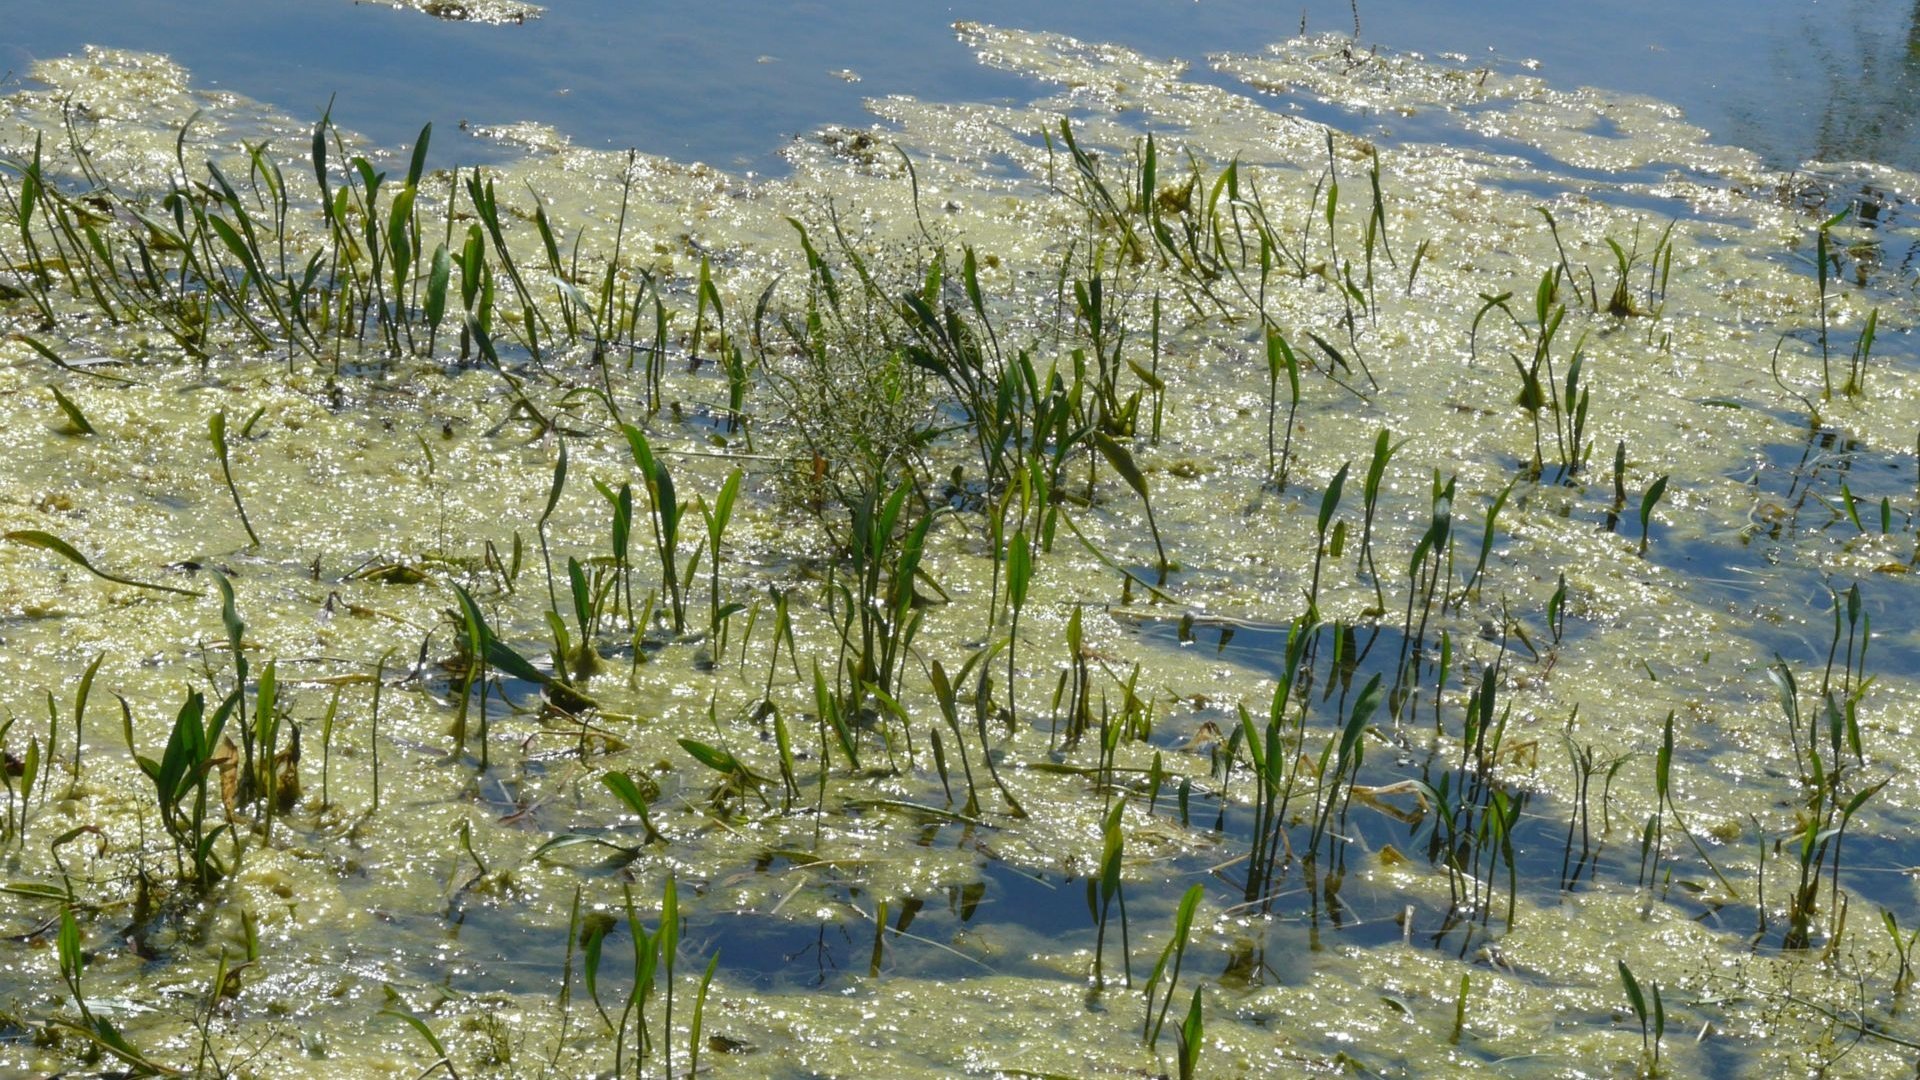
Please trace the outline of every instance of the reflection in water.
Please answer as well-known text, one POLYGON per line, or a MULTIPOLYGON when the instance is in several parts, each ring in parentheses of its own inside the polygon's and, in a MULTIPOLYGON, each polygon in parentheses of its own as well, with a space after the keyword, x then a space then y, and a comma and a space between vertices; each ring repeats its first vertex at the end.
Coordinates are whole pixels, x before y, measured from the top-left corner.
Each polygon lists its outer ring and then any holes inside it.
POLYGON ((1856 11, 1847 48, 1821 49, 1817 37, 1813 54, 1819 57, 1829 79, 1817 132, 1816 154, 1820 159, 1882 161, 1899 154, 1899 148, 1913 141, 1914 123, 1911 106, 1920 87, 1920 3, 1907 16, 1904 33, 1881 35, 1856 11))
POLYGON ((1738 102, 1729 106, 1730 128, 1719 134, 1730 141, 1749 146, 1785 166, 1804 160, 1877 162, 1912 169, 1920 167, 1920 128, 1916 128, 1911 105, 1920 89, 1920 3, 1902 13, 1880 5, 1808 8, 1794 27, 1781 27, 1753 76, 1730 76, 1724 86, 1738 102))

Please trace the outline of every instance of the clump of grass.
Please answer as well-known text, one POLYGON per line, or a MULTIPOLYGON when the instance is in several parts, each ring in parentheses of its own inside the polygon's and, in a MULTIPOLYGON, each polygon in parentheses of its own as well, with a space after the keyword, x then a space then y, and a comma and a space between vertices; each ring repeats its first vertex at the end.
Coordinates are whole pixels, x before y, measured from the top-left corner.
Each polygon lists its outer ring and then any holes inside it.
POLYGON ((1296 695, 1296 681, 1302 674, 1319 629, 1311 614, 1297 619, 1289 626, 1284 657, 1264 728, 1255 729, 1243 706, 1240 727, 1251 758, 1254 776, 1254 801, 1251 838, 1243 897, 1248 903, 1270 904, 1283 850, 1287 840, 1288 807, 1303 757, 1296 752, 1303 742, 1308 707, 1305 695, 1296 695), (1296 696, 1302 697, 1292 725, 1287 722, 1296 696))
POLYGON ((1892 944, 1898 962, 1890 990, 1896 999, 1901 998, 1912 983, 1914 971, 1912 957, 1916 943, 1920 943, 1920 931, 1911 932, 1903 936, 1897 917, 1892 910, 1882 909, 1882 923, 1892 944))
POLYGON ((1862 396, 1865 392, 1865 376, 1877 330, 1880 312, 1877 307, 1870 311, 1865 325, 1850 355, 1848 377, 1842 392, 1850 397, 1862 396))
POLYGON ((183 1071, 159 1063, 131 1044, 109 1019, 95 1012, 88 1004, 82 988, 83 973, 88 959, 82 949, 80 930, 71 904, 61 907, 56 942, 59 970, 80 1015, 79 1021, 66 1021, 62 1026, 77 1033, 99 1050, 104 1051, 128 1066, 134 1074, 146 1076, 185 1076, 183 1071))
POLYGON ((0 768, 0 783, 5 786, 8 798, 4 820, 0 825, 0 840, 12 842, 24 847, 25 842, 29 803, 41 774, 43 765, 41 744, 37 736, 29 738, 26 750, 17 758, 3 744, 16 719, 11 714, 0 722, 0 746, 10 767, 17 759, 18 769, 12 767, 0 768), (19 780, 19 788, 15 789, 16 770, 19 780))
POLYGON ((541 671, 495 635, 471 594, 456 583, 453 587, 459 608, 454 618, 462 648, 454 668, 460 672, 461 688, 451 733, 455 741, 456 753, 464 753, 468 732, 468 719, 473 691, 478 687, 480 768, 489 768, 490 754, 488 738, 488 671, 493 669, 540 686, 549 699, 562 708, 590 708, 598 703, 577 688, 569 686, 559 678, 541 671))
POLYGON ((1655 772, 1656 810, 1646 830, 1648 842, 1643 845, 1643 875, 1648 885, 1652 886, 1658 878, 1659 852, 1664 839, 1665 815, 1671 814, 1676 824, 1729 897, 1738 899, 1741 893, 1723 875, 1687 824, 1674 795, 1671 777, 1673 753, 1673 733, 1674 713, 1670 709, 1663 724, 1662 742, 1656 753, 1655 772), (1650 854, 1653 865, 1650 871, 1644 868, 1650 854))
POLYGON ((133 735, 134 725, 130 706, 121 698, 123 721, 127 744, 141 770, 153 784, 162 827, 173 844, 177 878, 197 892, 203 893, 228 874, 230 868, 214 853, 217 842, 230 827, 228 822, 212 820, 220 796, 209 791, 209 778, 217 766, 216 755, 224 728, 239 706, 240 696, 236 689, 208 716, 203 695, 190 691, 177 714, 165 750, 158 760, 139 755, 133 735))
POLYGON ((1415 546, 1408 561, 1408 591, 1403 623, 1401 652, 1396 671, 1396 692, 1391 696, 1397 700, 1399 688, 1407 677, 1415 674, 1420 661, 1427 625, 1436 597, 1445 598, 1441 583, 1452 575, 1443 562, 1450 563, 1453 538, 1452 515, 1457 479, 1450 476, 1443 485, 1436 469, 1431 482, 1431 514, 1428 526, 1415 546), (1417 605, 1421 612, 1417 625, 1413 616, 1417 605))
POLYGON ((1788 897, 1788 925, 1782 947, 1803 949, 1811 946, 1814 923, 1821 910, 1820 895, 1823 874, 1829 882, 1828 939, 1837 943, 1844 923, 1846 898, 1840 887, 1842 849, 1847 829, 1860 810, 1892 781, 1890 776, 1872 780, 1862 776, 1867 760, 1857 709, 1870 683, 1863 673, 1867 622, 1856 586, 1848 592, 1845 635, 1842 631, 1841 604, 1835 599, 1834 651, 1838 652, 1844 639, 1844 681, 1834 685, 1830 666, 1819 695, 1819 707, 1810 717, 1802 714, 1797 681, 1785 661, 1777 661, 1767 672, 1776 689, 1805 792, 1804 805, 1797 808, 1791 835, 1799 841, 1791 848, 1798 878, 1788 897))
POLYGON ((1318 806, 1307 848, 1310 857, 1314 857, 1334 818, 1337 806, 1342 817, 1352 797, 1351 788, 1364 757, 1364 747, 1361 738, 1379 703, 1381 694, 1381 676, 1376 672, 1356 696, 1345 722, 1323 750, 1316 764, 1316 772, 1319 782, 1318 806))
POLYGON ((1204 986, 1195 986, 1190 1006, 1181 1027, 1177 1030, 1179 1080, 1192 1080, 1199 1075, 1198 1064, 1204 1044, 1203 996, 1204 986))

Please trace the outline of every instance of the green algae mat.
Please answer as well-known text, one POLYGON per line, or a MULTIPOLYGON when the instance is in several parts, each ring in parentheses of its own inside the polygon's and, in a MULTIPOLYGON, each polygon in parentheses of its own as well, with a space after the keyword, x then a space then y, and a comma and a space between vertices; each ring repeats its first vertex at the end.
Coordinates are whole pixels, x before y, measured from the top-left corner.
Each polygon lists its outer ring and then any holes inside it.
POLYGON ((1782 174, 1708 137, 1665 103, 1308 37, 1188 67, 1057 36, 961 24, 979 60, 1053 88, 1030 104, 874 100, 875 121, 801 139, 775 180, 576 146, 548 127, 475 125, 498 166, 428 169, 455 133, 372 147, 340 116, 300 119, 212 90, 160 56, 102 50, 40 63, 0 104, 0 807, 0 1071, 32 1075, 865 1077, 1897 1075, 1911 1070, 1920 635, 1910 574, 1916 561, 1915 176, 1860 164, 1782 174), (1364 139, 1289 109, 1401 117, 1395 137, 1364 139))

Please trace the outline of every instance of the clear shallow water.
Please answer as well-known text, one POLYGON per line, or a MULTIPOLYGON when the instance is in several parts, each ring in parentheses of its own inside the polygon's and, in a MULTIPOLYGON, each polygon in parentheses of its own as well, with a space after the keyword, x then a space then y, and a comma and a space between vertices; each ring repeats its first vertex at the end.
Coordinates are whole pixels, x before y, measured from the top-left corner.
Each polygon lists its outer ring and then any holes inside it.
MULTIPOLYGON (((337 95, 336 113, 383 144, 401 145, 424 123, 542 121, 593 147, 626 148, 735 168, 778 171, 781 142, 827 123, 856 121, 864 97, 901 93, 937 100, 1027 99, 1032 84, 976 64, 949 27, 962 19, 1111 41, 1201 67, 1210 51, 1250 51, 1298 32, 1353 31, 1355 9, 1347 2, 1268 3, 1263 0, 1130 0, 1036 4, 995 0, 948 4, 726 0, 696 4, 635 3, 630 0, 554 0, 541 18, 517 27, 464 24, 347 0, 209 0, 187 7, 136 0, 37 3, 0 3, 0 71, 95 44, 165 52, 194 71, 201 84, 229 89, 311 118, 337 95)), ((1538 5, 1505 0, 1369 0, 1358 5, 1360 40, 1398 50, 1458 53, 1508 64, 1537 62, 1540 74, 1561 86, 1587 85, 1650 94, 1679 105, 1720 139, 1753 149, 1775 166, 1791 168, 1808 159, 1866 160, 1920 169, 1920 130, 1909 107, 1920 89, 1919 6, 1842 0, 1814 3, 1725 0, 1538 5)))

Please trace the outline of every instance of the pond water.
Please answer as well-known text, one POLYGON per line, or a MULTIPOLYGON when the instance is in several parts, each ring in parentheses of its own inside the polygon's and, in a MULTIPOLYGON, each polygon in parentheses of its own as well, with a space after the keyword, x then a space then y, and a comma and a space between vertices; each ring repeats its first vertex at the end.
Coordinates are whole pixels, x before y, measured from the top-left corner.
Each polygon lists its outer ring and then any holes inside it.
POLYGON ((1580 6, 1543 21, 1521 5, 1166 3, 1049 6, 551 4, 531 21, 482 26, 371 4, 210 2, 185 21, 141 3, 9 12, 0 162, 0 1071, 410 1076, 664 1075, 736 1076, 1891 1075, 1909 1070, 1920 789, 1920 385, 1912 12, 1873 4, 1580 6))
POLYGON ((422 123, 543 121, 590 147, 626 148, 761 173, 784 169, 776 150, 795 135, 858 115, 864 97, 903 93, 947 101, 1024 100, 1031 90, 1019 77, 982 68, 955 42, 950 24, 963 19, 1110 41, 1198 67, 1209 53, 1250 50, 1298 32, 1351 32, 1358 12, 1362 40, 1392 49, 1465 54, 1477 62, 1530 63, 1556 84, 1646 93, 1673 103, 1721 140, 1753 149, 1778 168, 1809 160, 1867 160, 1920 168, 1920 130, 1909 107, 1920 80, 1913 5, 1858 0, 1668 3, 1637 0, 1597 4, 1391 0, 1267 3, 1262 0, 1119 0, 1115 2, 906 4, 853 0, 832 3, 729 0, 689 6, 613 0, 560 0, 532 22, 503 27, 451 22, 352 0, 205 0, 186 18, 175 8, 132 0, 95 0, 82 4, 9 4, 0 67, 23 73, 32 62, 94 44, 167 53, 211 85, 274 104, 298 119, 316 118, 329 99, 363 131, 387 146, 409 139, 422 123))

